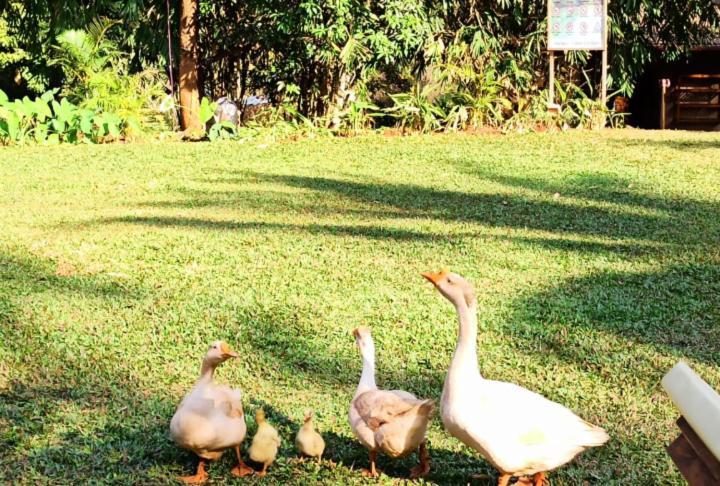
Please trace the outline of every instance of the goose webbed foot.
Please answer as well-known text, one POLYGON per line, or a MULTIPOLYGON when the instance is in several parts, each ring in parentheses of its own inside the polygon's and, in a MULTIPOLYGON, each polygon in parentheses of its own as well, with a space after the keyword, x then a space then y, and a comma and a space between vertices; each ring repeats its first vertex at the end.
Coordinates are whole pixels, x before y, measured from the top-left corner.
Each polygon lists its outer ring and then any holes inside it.
POLYGON ((419 459, 419 464, 411 469, 410 479, 415 479, 427 476, 430 471, 430 461, 429 454, 427 450, 426 443, 422 442, 419 447, 418 453, 419 459))
POLYGON ((178 479, 182 482, 186 484, 200 484, 205 482, 208 478, 205 468, 206 460, 202 458, 200 458, 195 475, 179 477, 178 479))

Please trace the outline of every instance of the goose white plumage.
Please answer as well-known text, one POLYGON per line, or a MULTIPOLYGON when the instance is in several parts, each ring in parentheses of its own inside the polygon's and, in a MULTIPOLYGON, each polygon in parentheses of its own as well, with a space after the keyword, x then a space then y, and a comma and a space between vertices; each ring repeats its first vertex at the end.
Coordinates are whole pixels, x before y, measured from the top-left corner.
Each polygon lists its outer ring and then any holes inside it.
POLYGON ((476 345, 477 331, 477 301, 471 284, 459 275, 444 270, 439 272, 429 272, 421 274, 431 282, 441 294, 455 306, 459 317, 459 331, 457 344, 444 385, 441 400, 441 415, 444 426, 449 433, 484 456, 500 473, 498 486, 506 486, 512 476, 532 476, 535 486, 542 485, 546 473, 563 465, 587 448, 602 445, 610 438, 604 430, 585 421, 563 406, 517 385, 483 378, 478 370, 476 345))
POLYGON ((240 453, 240 445, 246 436, 246 425, 241 400, 241 392, 228 386, 214 383, 213 376, 216 367, 223 362, 238 355, 224 341, 215 341, 210 347, 202 362, 200 377, 194 386, 181 402, 170 422, 170 434, 174 441, 182 447, 192 451, 199 456, 200 460, 195 475, 178 478, 187 483, 200 483, 206 481, 205 463, 209 460, 215 460, 222 456, 225 449, 234 447, 239 464, 231 471, 236 476, 244 476, 254 471, 243 463, 240 453))
POLYGON ((426 476, 430 470, 430 463, 425 441, 426 430, 435 404, 431 399, 419 399, 412 394, 401 390, 378 390, 375 380, 375 352, 374 343, 369 329, 361 327, 353 331, 363 362, 361 378, 349 410, 349 421, 352 429, 358 439, 369 451, 370 469, 363 472, 367 475, 376 476, 376 455, 378 451, 392 458, 403 457, 418 449, 420 464, 411 470, 411 478, 426 476))

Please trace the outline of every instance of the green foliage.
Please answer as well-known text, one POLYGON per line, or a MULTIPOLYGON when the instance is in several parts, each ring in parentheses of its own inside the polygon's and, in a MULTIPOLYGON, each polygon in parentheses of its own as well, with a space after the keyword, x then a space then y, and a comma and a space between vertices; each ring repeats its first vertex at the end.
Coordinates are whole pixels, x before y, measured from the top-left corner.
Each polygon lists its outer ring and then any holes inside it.
POLYGON ((69 100, 84 108, 116 113, 126 120, 131 120, 133 127, 141 127, 158 131, 171 129, 173 125, 174 110, 170 99, 165 93, 164 78, 157 70, 149 68, 133 74, 129 74, 127 56, 120 52, 116 44, 108 38, 108 32, 117 22, 104 20, 91 23, 87 30, 70 30, 62 32, 56 39, 57 43, 50 64, 60 66, 65 75, 65 86, 62 92, 69 100))
POLYGON ((232 93, 239 99, 249 92, 265 92, 274 104, 284 101, 293 103, 303 115, 313 117, 331 115, 346 108, 345 103, 370 69, 392 70, 412 64, 421 54, 425 42, 441 27, 438 19, 432 17, 422 3, 412 0, 388 0, 380 1, 341 0, 334 2, 311 0, 298 2, 225 0, 214 2, 201 2, 201 59, 208 59, 205 69, 216 74, 207 79, 206 91, 216 97, 232 93), (228 22, 225 12, 233 12, 239 22, 228 22), (299 88, 295 94, 282 88, 289 84, 299 88))
POLYGON ((407 129, 418 130, 422 132, 429 132, 441 129, 443 120, 447 115, 439 105, 435 104, 431 98, 433 87, 428 85, 424 87, 416 85, 410 93, 402 93, 391 95, 393 105, 384 111, 396 119, 397 123, 403 130, 407 129))
POLYGON ((333 120, 334 127, 341 132, 356 135, 360 133, 364 130, 374 126, 376 118, 382 116, 383 114, 379 107, 373 103, 363 98, 358 98, 347 103, 343 112, 337 114, 337 120, 333 120))
POLYGON ((205 126, 213 117, 218 106, 216 102, 213 102, 206 97, 203 97, 201 101, 200 108, 198 114, 200 121, 201 125, 205 126))
POLYGON ((44 143, 75 142, 84 141, 93 143, 117 140, 129 133, 133 133, 139 130, 132 119, 125 119, 114 113, 84 108, 69 102, 67 98, 55 99, 55 89, 31 100, 27 97, 10 102, 4 92, 0 90, 0 143, 4 145, 23 144, 30 142, 44 143))
MULTIPOLYGON (((302 115, 342 133, 355 133, 379 120, 372 105, 385 109, 395 103, 389 96, 412 92, 414 84, 432 85, 439 109, 446 114, 442 125, 456 130, 500 125, 522 111, 547 89, 545 0, 427 0, 339 0, 331 2, 316 0, 201 0, 199 4, 199 32, 202 91, 212 100, 224 95, 240 101, 251 94, 264 93, 273 105, 292 104, 302 115), (364 96, 359 92, 372 84, 374 88, 364 96)), ((166 24, 177 26, 177 4, 154 0, 123 2, 104 0, 94 2, 34 0, 27 2, 0 0, 0 86, 15 97, 59 87, 72 102, 87 108, 116 112, 144 127, 160 130, 176 126, 171 98, 167 98, 163 72, 168 62, 166 24)), ((642 71, 649 63, 681 59, 694 46, 720 36, 720 9, 708 0, 692 0, 681 5, 674 0, 610 1, 610 89, 629 95, 642 71)), ((581 86, 587 96, 599 82, 600 54, 571 50, 558 62, 557 79, 564 85, 581 86)), ((179 56, 176 28, 171 37, 175 65, 179 56)))
POLYGON ((238 136, 238 131, 236 125, 228 121, 221 121, 213 124, 208 132, 208 139, 211 141, 226 139, 236 139, 238 136))
MULTIPOLYGON (((79 1, 74 0, 58 2, 47 0, 0 0, 0 25, 4 24, 11 45, 2 42, 4 27, 0 26, 0 59, 5 54, 15 54, 9 63, 0 63, 0 88, 19 96, 26 93, 40 94, 51 87, 62 87, 64 74, 55 66, 47 64, 48 59, 55 54, 53 50, 57 36, 68 30, 87 30, 100 18, 112 19, 121 23, 116 28, 108 32, 108 36, 129 58, 130 72, 139 72, 148 67, 163 68, 167 59, 167 40, 165 36, 166 16, 165 2, 161 0, 147 0, 120 2, 111 0, 79 1)), ((174 9, 170 10, 171 24, 176 25, 176 13, 174 9)))

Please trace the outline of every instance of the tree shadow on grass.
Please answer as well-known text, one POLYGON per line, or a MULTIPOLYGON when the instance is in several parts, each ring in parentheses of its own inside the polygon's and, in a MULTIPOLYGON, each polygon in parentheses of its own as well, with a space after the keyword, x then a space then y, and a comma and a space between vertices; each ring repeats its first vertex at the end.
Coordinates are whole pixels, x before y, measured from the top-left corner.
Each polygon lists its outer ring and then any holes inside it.
POLYGON ((263 230, 317 234, 326 234, 338 236, 346 236, 378 240, 411 241, 442 241, 451 238, 462 238, 464 235, 454 235, 450 237, 442 234, 414 231, 397 228, 372 225, 360 225, 356 226, 324 224, 306 224, 274 223, 257 221, 247 222, 242 222, 171 216, 125 216, 100 219, 101 224, 134 224, 158 227, 181 227, 225 231, 263 230))
MULTIPOLYGON (((173 450, 168 437, 167 422, 174 405, 165 400, 150 396, 137 395, 128 390, 118 390, 116 383, 104 389, 100 383, 88 383, 86 387, 64 388, 60 386, 34 385, 18 381, 0 392, 0 421, 12 425, 0 441, 6 463, 0 467, 7 480, 37 482, 115 482, 134 483, 143 479, 150 480, 149 471, 156 467, 178 464, 177 452, 173 450), (50 436, 47 444, 38 444, 37 440, 50 436)), ((54 381, 63 381, 63 375, 48 377, 54 381)), ((80 373, 94 370, 75 370, 80 373)))
POLYGON ((720 225, 716 222, 720 214, 720 201, 707 201, 678 197, 659 196, 640 191, 634 187, 635 183, 632 178, 622 178, 610 173, 576 173, 565 177, 560 181, 551 181, 547 179, 527 176, 522 177, 496 173, 476 166, 469 161, 460 166, 467 172, 479 178, 514 188, 527 189, 543 193, 547 196, 574 197, 584 200, 625 205, 631 207, 662 211, 676 220, 687 222, 696 221, 710 223, 716 231, 720 225))
POLYGON ((557 237, 497 237, 533 246, 587 253, 609 252, 625 255, 667 254, 682 247, 714 245, 720 238, 720 203, 677 197, 665 197, 641 192, 630 187, 630 181, 611 175, 594 173, 574 175, 559 182, 544 179, 496 174, 464 161, 461 168, 483 180, 507 186, 513 190, 500 192, 464 192, 443 190, 411 184, 397 184, 293 175, 275 175, 253 172, 240 172, 228 177, 204 180, 205 183, 241 184, 237 190, 178 189, 180 199, 141 203, 142 208, 183 209, 216 207, 246 209, 280 218, 280 222, 229 220, 170 215, 132 215, 99 219, 79 225, 124 223, 161 227, 180 227, 234 231, 253 230, 288 231, 404 242, 452 243, 459 240, 490 236, 480 231, 436 232, 387 226, 376 221, 399 219, 436 219, 451 223, 472 222, 495 228, 545 231, 557 237), (357 218, 358 224, 339 224, 312 222, 318 218, 356 216, 375 219, 374 224, 364 224, 357 218), (268 184, 312 191, 288 192, 265 190, 268 184), (309 224, 296 224, 289 214, 300 214, 309 224), (606 238, 614 242, 581 241, 589 238, 606 238), (513 189, 531 190, 540 194, 528 195, 513 189), (256 184, 257 192, 246 185, 256 184), (321 197, 324 192, 336 197, 321 197))
POLYGON ((628 372, 653 388, 667 370, 667 363, 646 362, 645 354, 632 349, 638 346, 648 346, 660 353, 677 360, 685 358, 720 366, 720 262, 675 264, 659 270, 643 272, 606 271, 568 280, 548 289, 522 296, 513 303, 513 310, 504 328, 514 347, 521 353, 545 355, 549 353, 590 373, 594 373, 607 382, 623 382, 628 372))
MULTIPOLYGON (((250 346, 258 361, 272 364, 284 376, 290 376, 303 383, 311 383, 336 390, 341 386, 351 396, 357 386, 361 372, 361 359, 352 336, 348 332, 346 344, 337 350, 331 347, 332 338, 328 336, 323 337, 318 330, 301 322, 299 316, 304 315, 306 320, 315 313, 311 308, 293 308, 279 304, 275 308, 259 310, 251 307, 240 310, 238 315, 239 325, 244 329, 243 342, 250 346)), ((378 382, 386 389, 401 388, 423 397, 436 397, 441 388, 444 378, 444 370, 438 371, 425 367, 420 363, 409 363, 406 369, 394 369, 383 366, 382 342, 378 341, 378 382)))
MULTIPOLYGON (((434 446, 430 441, 429 450, 431 458, 431 471, 426 480, 438 484, 468 484, 471 475, 480 472, 488 475, 487 484, 496 484, 495 473, 489 464, 467 450, 457 452, 434 446)), ((323 429, 319 419, 317 429, 322 435, 326 443, 321 468, 346 468, 345 474, 355 475, 359 480, 362 476, 362 469, 369 467, 368 451, 354 438, 348 424, 348 435, 341 435, 323 429)), ((263 400, 250 400, 255 409, 262 408, 267 413, 268 419, 278 430, 283 440, 279 456, 281 464, 290 462, 296 467, 312 467, 312 463, 308 464, 301 463, 299 455, 294 445, 294 437, 300 425, 300 420, 293 420, 281 411, 263 400)), ((385 475, 398 480, 408 480, 410 473, 410 469, 417 464, 417 452, 400 459, 391 459, 379 454, 378 459, 378 468, 385 475)), ((256 426, 248 417, 249 428, 248 439, 249 445, 256 426)), ((484 484, 481 480, 472 484, 484 484)), ((328 476, 335 474, 328 471, 328 476)), ((371 478, 367 483, 374 483, 371 478)), ((342 481, 342 476, 337 477, 342 481)))
MULTIPOLYGON (((244 177, 274 183, 281 183, 293 187, 332 193, 366 204, 377 205, 408 218, 428 218, 445 220, 450 222, 467 221, 495 227, 527 229, 621 239, 643 239, 654 242, 684 244, 705 243, 720 231, 720 226, 714 223, 699 234, 686 230, 700 212, 704 221, 712 221, 711 217, 720 216, 720 205, 699 201, 677 200, 665 201, 661 199, 633 195, 626 203, 645 207, 682 208, 671 212, 637 214, 631 211, 594 205, 584 205, 551 198, 532 198, 518 194, 476 193, 443 190, 409 184, 378 183, 293 175, 276 175, 249 173, 244 177)), ((244 181, 240 173, 241 178, 218 179, 223 182, 244 181)), ((554 188, 564 190, 568 187, 558 186, 554 188)), ((606 194, 609 201, 613 195, 606 194)))
POLYGON ((0 257, 0 330, 3 361, 15 371, 0 389, 0 447, 3 452, 0 462, 0 476, 10 482, 47 483, 87 481, 130 483, 149 479, 148 470, 159 465, 176 463, 175 455, 168 446, 167 423, 172 404, 161 398, 146 394, 136 386, 137 380, 88 350, 47 335, 23 309, 34 296, 48 293, 59 298, 98 298, 102 305, 131 305, 143 293, 142 289, 106 276, 69 275, 69 271, 53 261, 3 253, 0 257))
POLYGON ((606 142, 617 148, 627 150, 628 147, 636 147, 640 150, 646 150, 650 147, 655 147, 661 149, 666 149, 668 148, 682 151, 687 150, 705 150, 709 149, 720 150, 720 140, 716 138, 714 139, 693 139, 679 140, 671 138, 661 139, 643 139, 637 138, 635 139, 610 139, 606 142))

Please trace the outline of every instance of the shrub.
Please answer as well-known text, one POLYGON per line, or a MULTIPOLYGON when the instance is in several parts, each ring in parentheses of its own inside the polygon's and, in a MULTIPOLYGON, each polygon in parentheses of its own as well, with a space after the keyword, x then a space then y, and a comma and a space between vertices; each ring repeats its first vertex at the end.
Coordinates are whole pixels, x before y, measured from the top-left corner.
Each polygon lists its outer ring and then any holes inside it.
POLYGON ((65 76, 65 85, 62 92, 67 99, 82 108, 116 113, 124 119, 134 121, 134 125, 156 131, 171 129, 175 127, 173 98, 166 94, 164 77, 158 70, 149 68, 134 74, 129 74, 128 59, 118 49, 116 44, 107 38, 107 32, 118 22, 102 21, 95 21, 85 30, 67 30, 57 36, 51 64, 60 66, 65 76))
POLYGON ((0 90, 0 142, 4 145, 25 143, 34 141, 51 143, 68 142, 73 143, 82 141, 94 143, 117 140, 128 134, 139 130, 133 119, 125 118, 115 113, 83 108, 63 98, 59 101, 55 99, 56 90, 51 90, 32 100, 27 97, 19 100, 10 101, 4 92, 0 90))

